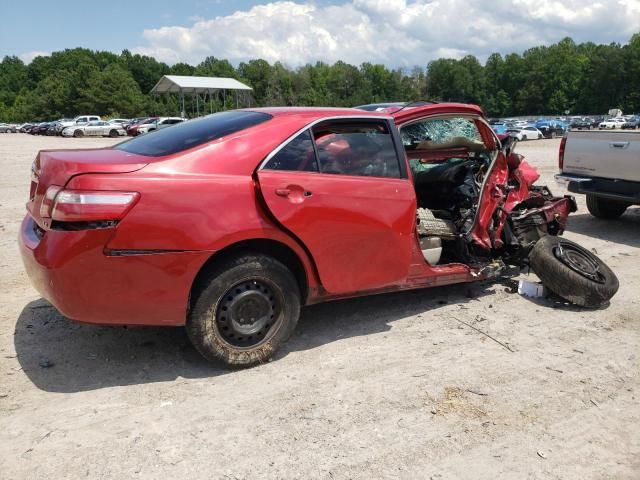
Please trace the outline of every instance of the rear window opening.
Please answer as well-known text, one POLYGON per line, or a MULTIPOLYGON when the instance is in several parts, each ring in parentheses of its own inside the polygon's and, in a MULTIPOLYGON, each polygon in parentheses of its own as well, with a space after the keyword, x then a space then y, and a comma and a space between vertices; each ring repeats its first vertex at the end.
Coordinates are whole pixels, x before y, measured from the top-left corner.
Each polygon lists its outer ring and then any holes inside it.
POLYGON ((169 128, 158 130, 129 140, 115 146, 113 148, 135 154, 147 156, 164 156, 180 152, 246 129, 270 120, 272 116, 266 113, 249 111, 227 111, 173 125, 169 128))

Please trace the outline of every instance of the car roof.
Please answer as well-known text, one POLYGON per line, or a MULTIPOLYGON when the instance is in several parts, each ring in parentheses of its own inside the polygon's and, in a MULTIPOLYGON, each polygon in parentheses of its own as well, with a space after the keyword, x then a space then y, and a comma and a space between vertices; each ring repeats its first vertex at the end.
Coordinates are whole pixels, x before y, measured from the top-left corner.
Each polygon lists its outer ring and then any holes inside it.
POLYGON ((328 107, 277 107, 249 108, 243 110, 267 113, 275 117, 294 116, 300 117, 310 121, 327 117, 348 117, 352 116, 361 117, 377 117, 384 118, 392 117, 401 123, 407 121, 425 114, 454 113, 484 115, 481 109, 478 105, 455 103, 434 103, 430 104, 418 104, 414 105, 410 104, 404 107, 398 106, 393 106, 380 111, 369 111, 352 108, 328 107))
POLYGON ((328 117, 346 117, 350 116, 377 117, 389 116, 379 112, 370 112, 352 108, 328 107, 264 107, 262 108, 250 108, 244 110, 265 113, 275 117, 292 116, 307 117, 310 119, 328 117))

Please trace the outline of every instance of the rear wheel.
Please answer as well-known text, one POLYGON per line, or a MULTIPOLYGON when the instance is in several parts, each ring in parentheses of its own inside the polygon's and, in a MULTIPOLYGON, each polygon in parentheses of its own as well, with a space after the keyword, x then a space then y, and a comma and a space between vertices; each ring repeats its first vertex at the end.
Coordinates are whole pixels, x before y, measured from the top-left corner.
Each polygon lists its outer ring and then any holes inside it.
POLYGON ((109 137, 113 138, 118 137, 118 131, 114 129, 111 129, 109 133, 109 137))
POLYGON ((573 242, 565 239, 553 236, 546 236, 537 241, 529 256, 529 260, 532 268, 545 286, 558 295, 575 304, 581 306, 595 308, 603 305, 614 296, 619 287, 618 279, 611 269, 594 254, 573 242))
POLYGON ((587 194, 586 202, 587 204, 587 208, 592 215, 598 218, 607 219, 617 219, 624 213, 629 206, 629 203, 619 202, 614 200, 610 200, 591 194, 587 194))
POLYGON ((187 332, 196 349, 209 361, 221 360, 231 366, 250 366, 266 362, 289 337, 297 324, 300 312, 300 291, 294 276, 288 268, 272 257, 258 254, 247 254, 229 260, 201 274, 192 293, 192 306, 187 323, 187 332))

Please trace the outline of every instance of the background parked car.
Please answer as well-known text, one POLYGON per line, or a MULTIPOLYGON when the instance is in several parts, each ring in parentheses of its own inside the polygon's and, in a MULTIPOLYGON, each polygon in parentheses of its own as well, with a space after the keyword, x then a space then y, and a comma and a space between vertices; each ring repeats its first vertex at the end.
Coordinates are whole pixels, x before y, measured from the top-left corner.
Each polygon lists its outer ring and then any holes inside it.
POLYGON ((507 133, 521 141, 526 140, 531 140, 544 138, 542 132, 536 128, 531 126, 520 128, 512 128, 507 130, 507 133))
POLYGON ((60 123, 59 121, 55 121, 48 124, 47 128, 42 133, 43 135, 52 136, 58 135, 58 130, 60 123))
POLYGON ((123 127, 131 122, 131 120, 129 119, 116 118, 108 120, 108 123, 113 125, 115 124, 123 126, 123 127))
POLYGON ((103 121, 93 121, 82 125, 78 125, 65 128, 62 132, 62 135, 66 137, 101 136, 107 136, 112 137, 125 136, 126 132, 121 125, 113 125, 103 121))
POLYGON ((542 134, 544 138, 553 138, 561 136, 565 133, 567 129, 566 124, 559 120, 539 120, 534 125, 542 134))
POLYGON ((607 120, 606 120, 600 123, 598 126, 599 129, 610 129, 621 128, 624 123, 626 122, 624 118, 615 118, 607 120))
POLYGON ((591 128, 591 121, 590 119, 582 118, 573 118, 570 124, 570 128, 580 130, 585 129, 590 130, 591 128))
POLYGON ((623 129, 636 129, 640 128, 640 118, 637 117, 633 119, 625 122, 621 127, 623 129))
POLYGON ((42 135, 45 133, 49 126, 50 122, 42 122, 37 124, 32 127, 29 133, 33 135, 42 135))
POLYGON ((15 125, 11 125, 4 123, 0 123, 0 133, 16 133, 17 129, 15 125))
MULTIPOLYGON (((160 117, 148 117, 145 119, 140 121, 134 125, 133 125, 127 130, 127 134, 132 136, 136 136, 140 134, 140 128, 144 126, 145 125, 149 125, 154 123, 160 117)), ((142 131, 146 132, 146 126, 144 130, 142 131)))
POLYGON ((186 119, 178 117, 160 117, 153 122, 141 124, 138 128, 138 133, 141 134, 163 129, 182 122, 186 119))
POLYGON ((508 127, 506 123, 502 121, 496 120, 490 120, 489 122, 491 126, 491 127, 497 135, 506 135, 508 127))
POLYGON ((61 135, 62 130, 66 127, 64 126, 72 125, 74 122, 74 120, 70 118, 62 118, 53 123, 57 124, 55 126, 55 135, 61 135))
POLYGON ((71 120, 63 121, 62 120, 58 130, 61 134, 64 129, 71 126, 85 124, 92 121, 101 121, 101 117, 97 115, 80 115, 71 120))

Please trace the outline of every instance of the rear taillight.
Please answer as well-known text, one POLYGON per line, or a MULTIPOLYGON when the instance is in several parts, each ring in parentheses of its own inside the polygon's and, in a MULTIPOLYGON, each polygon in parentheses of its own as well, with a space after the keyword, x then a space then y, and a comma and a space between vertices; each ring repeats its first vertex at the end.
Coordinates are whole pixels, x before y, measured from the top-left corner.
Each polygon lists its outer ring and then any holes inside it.
POLYGON ((567 138, 565 135, 561 140, 559 151, 558 166, 560 171, 562 171, 563 170, 564 160, 565 151, 567 138))
POLYGON ((55 221, 64 222, 120 221, 136 203, 140 195, 136 192, 102 191, 72 190, 64 190, 59 187, 48 187, 41 209, 41 217, 50 218, 55 221))
POLYGON ((60 186, 49 186, 42 200, 40 208, 40 216, 43 218, 50 218, 53 209, 54 201, 59 192, 64 188, 60 186))

